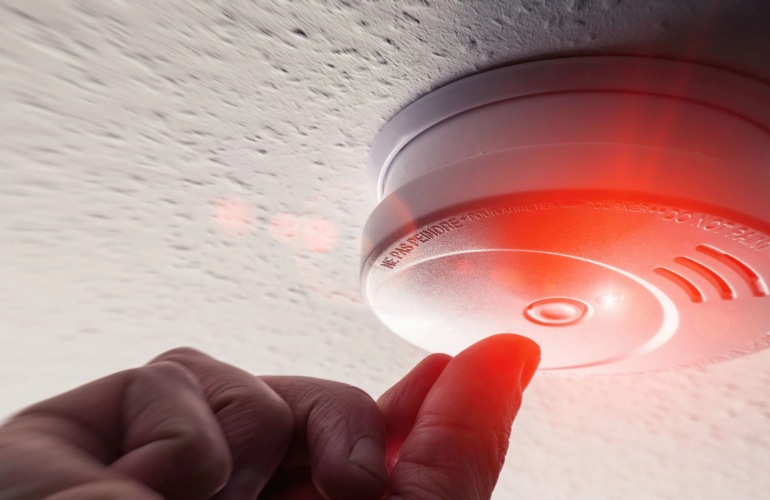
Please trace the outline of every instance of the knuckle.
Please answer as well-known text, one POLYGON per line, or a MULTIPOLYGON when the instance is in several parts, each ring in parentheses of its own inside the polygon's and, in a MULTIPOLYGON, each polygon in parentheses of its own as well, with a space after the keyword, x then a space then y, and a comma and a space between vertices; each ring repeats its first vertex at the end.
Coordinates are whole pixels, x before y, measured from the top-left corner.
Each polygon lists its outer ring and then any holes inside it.
POLYGON ((263 402, 258 403, 260 406, 260 411, 264 413, 268 422, 269 429, 273 432, 282 437, 289 439, 294 434, 294 416, 292 410, 286 402, 278 397, 274 396, 263 402))
POLYGON ((361 411, 369 413, 379 413, 379 408, 373 398, 361 388, 351 385, 343 383, 337 383, 333 390, 336 394, 336 400, 349 406, 357 411, 361 411))
POLYGON ((247 442, 263 439, 267 428, 272 438, 279 442, 288 442, 294 432, 294 416, 292 410, 286 402, 268 389, 269 392, 257 391, 252 388, 244 388, 240 387, 229 391, 226 397, 232 401, 224 410, 220 411, 218 415, 228 433, 237 435, 239 440, 247 442))
POLYGON ((168 380, 176 382, 182 382, 186 384, 194 383, 195 379, 188 369, 179 363, 168 361, 161 361, 156 363, 138 368, 133 370, 134 374, 137 378, 142 378, 154 380, 168 380))
POLYGON ((380 414, 379 408, 373 398, 363 390, 355 386, 340 382, 315 379, 307 379, 306 383, 299 387, 299 405, 312 407, 316 413, 330 414, 349 413, 380 414))
MULTIPOLYGON (((167 416, 161 417, 153 431, 159 439, 166 441, 170 455, 180 463, 185 463, 188 469, 205 484, 220 483, 228 478, 232 467, 232 459, 219 427, 209 425, 192 415, 173 412, 167 416)), ((141 384, 136 385, 136 390, 152 385, 167 384, 171 383, 175 390, 192 390, 197 393, 200 389, 193 374, 180 364, 170 361, 161 361, 134 370, 135 381, 141 380, 141 384)), ((147 411, 160 411, 156 409, 147 411)))
POLYGON ((231 455, 221 436, 213 430, 187 423, 178 423, 170 427, 169 434, 169 439, 173 441, 175 445, 174 455, 178 457, 181 463, 185 463, 190 473, 206 484, 219 484, 224 482, 229 476, 233 467, 231 455))
POLYGON ((206 356, 204 353, 194 348, 186 346, 182 346, 167 351, 154 358, 152 362, 154 363, 162 361, 171 361, 184 362, 189 360, 198 359, 206 356))
POLYGON ((341 424, 333 429, 340 433, 344 433, 352 418, 384 429, 384 419, 376 403, 368 393, 357 387, 341 383, 336 383, 320 393, 319 403, 316 409, 318 417, 327 422, 335 422, 341 424))

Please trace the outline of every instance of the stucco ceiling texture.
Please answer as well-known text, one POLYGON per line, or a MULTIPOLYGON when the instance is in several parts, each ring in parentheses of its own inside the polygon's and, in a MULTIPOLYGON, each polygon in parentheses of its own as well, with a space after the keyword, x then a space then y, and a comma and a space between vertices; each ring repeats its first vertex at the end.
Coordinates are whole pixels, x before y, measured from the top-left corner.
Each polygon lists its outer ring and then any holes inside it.
MULTIPOLYGON (((295 2, 184 0, 0 0, 0 415, 105 374, 142 363, 168 348, 189 344, 256 373, 304 374, 351 382, 377 396, 426 354, 381 327, 360 297, 358 277, 360 233, 376 197, 364 174, 368 146, 387 119, 418 96, 457 78, 501 64, 560 55, 641 53, 701 60, 770 80, 770 3, 765 1, 632 0, 295 2)), ((770 368, 770 350, 727 363, 670 373, 589 379, 535 378, 514 429, 511 450, 494 499, 770 499, 770 368)))

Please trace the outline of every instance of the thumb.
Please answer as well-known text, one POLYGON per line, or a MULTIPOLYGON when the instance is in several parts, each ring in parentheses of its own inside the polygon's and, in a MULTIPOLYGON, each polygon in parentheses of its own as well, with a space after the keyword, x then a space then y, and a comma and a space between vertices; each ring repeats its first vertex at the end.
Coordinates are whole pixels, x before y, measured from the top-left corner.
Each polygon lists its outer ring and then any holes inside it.
POLYGON ((470 347, 451 360, 431 388, 419 410, 414 426, 403 444, 391 476, 391 495, 387 500, 416 500, 426 498, 435 498, 465 500, 486 500, 490 498, 505 459, 512 424, 521 403, 522 393, 534 374, 540 361, 540 349, 532 340, 516 335, 503 334, 490 337, 470 347))

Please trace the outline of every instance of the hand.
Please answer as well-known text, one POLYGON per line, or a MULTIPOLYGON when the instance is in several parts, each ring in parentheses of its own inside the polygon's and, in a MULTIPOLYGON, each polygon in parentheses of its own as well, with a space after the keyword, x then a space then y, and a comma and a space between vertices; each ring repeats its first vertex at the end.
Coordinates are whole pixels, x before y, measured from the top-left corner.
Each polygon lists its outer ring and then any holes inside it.
POLYGON ((284 499, 377 499, 390 489, 390 500, 455 499, 489 499, 502 463, 511 423, 520 403, 519 378, 525 386, 539 360, 537 346, 519 336, 494 336, 452 359, 443 355, 431 355, 379 400, 380 410, 365 393, 348 385, 303 377, 255 377, 189 349, 174 350, 159 357, 148 366, 115 374, 26 409, 0 429, 0 500, 175 499, 284 499), (386 428, 389 463, 393 466, 388 485, 385 468, 386 428))
POLYGON ((374 401, 364 392, 344 384, 301 377, 274 377, 280 396, 263 380, 190 349, 175 349, 156 358, 147 366, 118 373, 25 409, 0 430, 0 500, 85 500, 98 499, 139 500, 254 499, 281 466, 296 477, 295 486, 311 486, 334 498, 378 498, 385 489, 384 421, 374 401), (379 478, 347 460, 354 439, 367 434, 382 444, 378 456, 361 456, 379 478), (313 482, 305 479, 304 463, 313 463, 313 482))

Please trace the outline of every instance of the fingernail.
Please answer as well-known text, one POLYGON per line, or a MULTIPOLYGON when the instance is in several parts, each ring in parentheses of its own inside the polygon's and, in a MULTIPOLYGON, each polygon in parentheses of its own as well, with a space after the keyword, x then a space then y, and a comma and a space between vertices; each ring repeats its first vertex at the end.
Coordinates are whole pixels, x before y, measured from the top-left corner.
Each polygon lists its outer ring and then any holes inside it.
POLYGON ((541 360, 541 357, 539 349, 530 352, 523 365, 520 382, 522 392, 524 392, 532 380, 537 370, 541 360))
POLYGON ((386 470, 384 445, 377 439, 372 436, 363 436, 356 441, 351 449, 348 459, 352 463, 364 470, 377 479, 384 483, 387 481, 386 470))

